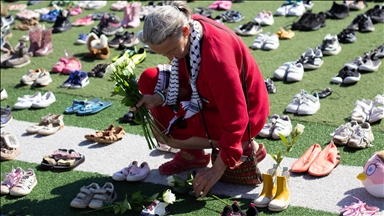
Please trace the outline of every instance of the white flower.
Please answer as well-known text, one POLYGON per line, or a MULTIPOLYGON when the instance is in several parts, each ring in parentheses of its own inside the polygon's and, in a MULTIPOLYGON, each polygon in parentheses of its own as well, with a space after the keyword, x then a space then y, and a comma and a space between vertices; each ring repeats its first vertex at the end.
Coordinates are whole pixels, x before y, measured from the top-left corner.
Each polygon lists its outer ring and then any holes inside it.
POLYGON ((175 180, 172 174, 171 176, 169 176, 166 178, 168 186, 174 187, 175 185, 175 180))
POLYGON ((113 71, 117 70, 116 69, 114 64, 109 64, 105 70, 105 76, 109 77, 113 75, 113 71))
POLYGON ((303 133, 305 126, 301 124, 297 124, 294 130, 295 131, 300 134, 303 133))
POLYGON ((173 203, 176 199, 176 198, 175 194, 172 193, 170 189, 167 189, 163 194, 163 200, 164 202, 169 204, 173 204, 173 203))
POLYGON ((126 61, 127 57, 126 55, 122 55, 121 57, 116 60, 114 64, 117 64, 115 65, 119 66, 124 62, 126 61))

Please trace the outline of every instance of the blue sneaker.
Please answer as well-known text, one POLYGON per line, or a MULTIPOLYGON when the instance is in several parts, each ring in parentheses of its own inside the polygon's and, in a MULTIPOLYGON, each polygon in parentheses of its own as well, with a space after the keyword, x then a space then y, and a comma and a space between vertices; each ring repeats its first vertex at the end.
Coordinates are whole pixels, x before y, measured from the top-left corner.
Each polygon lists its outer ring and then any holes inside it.
POLYGON ((76 42, 74 43, 77 45, 81 45, 86 44, 87 40, 88 34, 79 34, 79 36, 76 42))
POLYGON ((71 86, 73 81, 76 76, 77 76, 78 72, 76 69, 75 71, 73 71, 69 74, 69 78, 65 81, 62 83, 61 87, 66 88, 72 87, 71 86))
POLYGON ((82 88, 88 85, 89 84, 89 80, 87 72, 79 70, 77 70, 75 76, 72 81, 70 88, 82 88))
POLYGON ((1 127, 5 127, 6 126, 12 121, 13 117, 12 116, 11 109, 8 105, 6 108, 1 108, 1 127))

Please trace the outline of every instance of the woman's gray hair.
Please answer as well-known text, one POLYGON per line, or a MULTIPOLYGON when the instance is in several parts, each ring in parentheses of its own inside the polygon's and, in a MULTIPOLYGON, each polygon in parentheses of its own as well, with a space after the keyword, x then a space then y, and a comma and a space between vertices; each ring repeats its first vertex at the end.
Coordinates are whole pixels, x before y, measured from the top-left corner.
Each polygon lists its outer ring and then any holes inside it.
POLYGON ((176 39, 180 37, 182 33, 182 29, 185 25, 191 21, 192 14, 192 10, 188 7, 186 1, 173 1, 168 5, 158 7, 153 11, 147 15, 144 21, 143 30, 137 33, 137 37, 141 42, 145 44, 149 44, 158 45, 162 43, 168 38, 172 38, 176 39))

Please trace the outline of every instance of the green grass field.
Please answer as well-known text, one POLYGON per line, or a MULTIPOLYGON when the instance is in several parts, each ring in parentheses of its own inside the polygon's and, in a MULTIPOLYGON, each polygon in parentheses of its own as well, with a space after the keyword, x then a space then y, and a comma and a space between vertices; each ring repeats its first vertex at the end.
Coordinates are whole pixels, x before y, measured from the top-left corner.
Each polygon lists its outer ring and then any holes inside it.
MULTIPOLYGON (((330 97, 321 100, 321 109, 313 116, 299 116, 288 114, 295 126, 298 122, 306 126, 305 132, 299 142, 288 156, 296 159, 313 143, 324 145, 330 141, 330 133, 340 125, 349 121, 350 114, 356 100, 367 99, 371 100, 378 94, 384 94, 384 67, 382 66, 375 72, 362 74, 361 80, 357 84, 349 86, 331 84, 330 80, 341 69, 342 65, 371 50, 384 42, 384 24, 376 24, 374 32, 364 34, 357 31, 357 41, 352 44, 342 44, 342 51, 336 56, 324 57, 324 63, 320 69, 304 73, 303 81, 287 84, 276 80, 277 94, 270 94, 270 115, 274 114, 285 115, 284 110, 294 95, 304 89, 309 92, 318 91, 330 86, 334 92, 330 97)), ((112 101, 113 106, 95 115, 87 116, 65 115, 64 120, 66 125, 96 129, 104 129, 105 125, 112 123, 123 125, 127 133, 142 135, 141 126, 120 123, 120 119, 129 109, 121 105, 119 96, 111 97, 113 83, 105 79, 90 78, 90 84, 82 89, 68 89, 59 87, 69 76, 52 74, 53 81, 49 86, 38 88, 20 85, 20 79, 29 69, 44 68, 50 70, 60 57, 64 57, 64 50, 75 55, 81 60, 84 71, 90 71, 97 63, 105 61, 83 59, 83 54, 88 51, 85 45, 73 45, 80 33, 89 33, 92 26, 74 27, 68 32, 53 35, 54 53, 44 57, 31 57, 31 64, 21 68, 1 69, 1 87, 7 90, 9 98, 1 102, 1 107, 14 105, 19 97, 37 92, 53 91, 58 101, 45 109, 12 110, 14 119, 31 122, 38 122, 40 118, 48 113, 63 113, 64 109, 75 99, 96 98, 112 101)), ((22 198, 1 196, 1 213, 12 215, 78 215, 84 211, 69 208, 69 204, 80 187, 92 181, 102 184, 108 176, 95 173, 76 171, 57 174, 40 170, 38 165, 15 160, 1 163, 2 174, 14 167, 30 167, 36 170, 40 187, 34 188, 34 193, 22 198)), ((291 40, 280 41, 280 47, 274 51, 250 51, 259 65, 264 77, 273 77, 273 73, 283 62, 296 60, 309 47, 314 48, 321 43, 327 33, 336 35, 349 25, 356 16, 379 3, 368 2, 369 7, 361 11, 354 11, 344 20, 327 20, 327 26, 317 31, 309 32, 295 32, 295 37, 291 40)), ((191 196, 178 196, 177 202, 172 207, 172 215, 218 215, 224 206, 221 202, 209 197, 197 201, 191 196)), ((343 165, 362 166, 375 151, 384 149, 384 123, 378 122, 372 125, 375 139, 371 148, 355 151, 345 148, 339 148, 343 165)), ((241 23, 224 23, 232 29, 251 20, 262 10, 274 12, 284 1, 249 1, 232 5, 232 10, 239 10, 246 18, 241 23)), ((128 187, 124 184, 118 182, 114 185, 119 192, 118 201, 122 201, 125 194, 131 194, 139 189, 148 196, 164 190, 165 186, 146 183, 134 183, 128 187)), ((145 69, 167 61, 166 57, 148 53, 146 60, 135 69, 138 76, 145 69)), ((279 213, 279 215, 333 215, 325 212, 304 208, 290 206, 286 211, 279 213)), ((263 32, 275 32, 298 18, 292 17, 275 17, 275 25, 263 27, 263 32)), ((256 142, 264 142, 269 153, 283 150, 285 146, 279 141, 256 137, 256 142)), ((315 1, 314 13, 329 10, 332 5, 332 1, 315 1)), ((22 35, 27 35, 27 31, 13 30, 13 37, 8 40, 14 47, 22 35)), ((189 4, 191 8, 209 6, 213 1, 197 1, 189 4)), ((243 209, 247 209, 251 200, 238 199, 243 209)), ((32 6, 28 6, 28 10, 48 6, 49 1, 32 6)), ((248 46, 253 44, 254 37, 241 37, 248 46)), ((85 10, 79 16, 71 17, 71 21, 94 12, 85 10)), ((108 5, 98 11, 113 12, 108 9, 113 2, 108 0, 108 5)), ((111 49, 110 60, 122 51, 111 49)), ((266 209, 259 209, 262 215, 273 214, 266 209)), ((227 203, 232 203, 234 198, 222 197, 227 203)), ((125 29, 136 33, 142 28, 142 24, 138 29, 125 29)), ((104 212, 94 212, 90 215, 104 215, 104 212)), ((114 12, 122 19, 124 12, 114 12)), ((138 215, 128 211, 127 215, 138 215)), ((47 28, 54 24, 45 23, 47 28)), ((16 3, 27 3, 21 0, 16 3)), ((143 1, 143 6, 149 2, 143 1)), ((221 12, 215 12, 214 17, 221 12)), ((2 2, 5 6, 10 3, 2 2)))

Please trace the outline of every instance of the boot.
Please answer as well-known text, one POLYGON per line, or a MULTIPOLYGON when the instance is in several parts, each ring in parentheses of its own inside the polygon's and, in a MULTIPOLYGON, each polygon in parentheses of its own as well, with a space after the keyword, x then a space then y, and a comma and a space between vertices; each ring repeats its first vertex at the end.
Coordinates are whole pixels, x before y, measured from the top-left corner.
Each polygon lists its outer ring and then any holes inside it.
POLYGON ((7 67, 12 67, 19 68, 24 66, 30 63, 30 58, 28 54, 28 48, 26 43, 22 41, 19 41, 19 42, 14 49, 15 51, 12 55, 10 59, 7 60, 5 64, 6 64, 7 67))
POLYGON ((92 48, 96 49, 98 50, 96 56, 97 59, 108 59, 110 55, 110 50, 108 44, 108 39, 105 35, 101 35, 100 38, 100 40, 93 40, 91 43, 92 48))
POLYGON ((262 191, 259 196, 254 201, 255 206, 258 207, 262 208, 267 207, 270 202, 275 195, 276 193, 277 188, 275 183, 275 179, 277 175, 277 164, 274 164, 274 167, 268 170, 268 173, 263 173, 263 187, 262 191))
POLYGON ((34 56, 36 51, 40 49, 41 45, 42 33, 42 29, 40 28, 35 28, 30 30, 29 29, 28 33, 30 41, 30 47, 28 51, 28 53, 30 56, 34 56))
POLYGON ((46 29, 42 30, 42 37, 40 46, 40 50, 39 48, 35 53, 35 56, 45 56, 53 52, 52 35, 52 28, 48 29, 46 29))
POLYGON ((130 22, 131 22, 132 5, 134 3, 129 3, 124 9, 124 16, 123 20, 121 24, 124 28, 127 28, 127 24, 130 22))
POLYGON ((54 25, 53 26, 53 32, 55 33, 59 33, 67 31, 71 29, 72 25, 71 26, 69 11, 65 9, 60 11, 58 16, 56 20, 54 25))
POLYGON ((127 27, 130 28, 135 28, 140 26, 140 20, 139 15, 140 17, 140 11, 141 3, 139 2, 134 2, 132 5, 131 20, 127 23, 127 27))
POLYGON ((288 187, 288 183, 290 176, 290 174, 288 170, 288 167, 284 167, 281 176, 277 176, 277 189, 276 194, 272 201, 270 202, 268 206, 270 211, 277 212, 283 211, 284 210, 288 207, 289 203, 290 195, 288 187))

